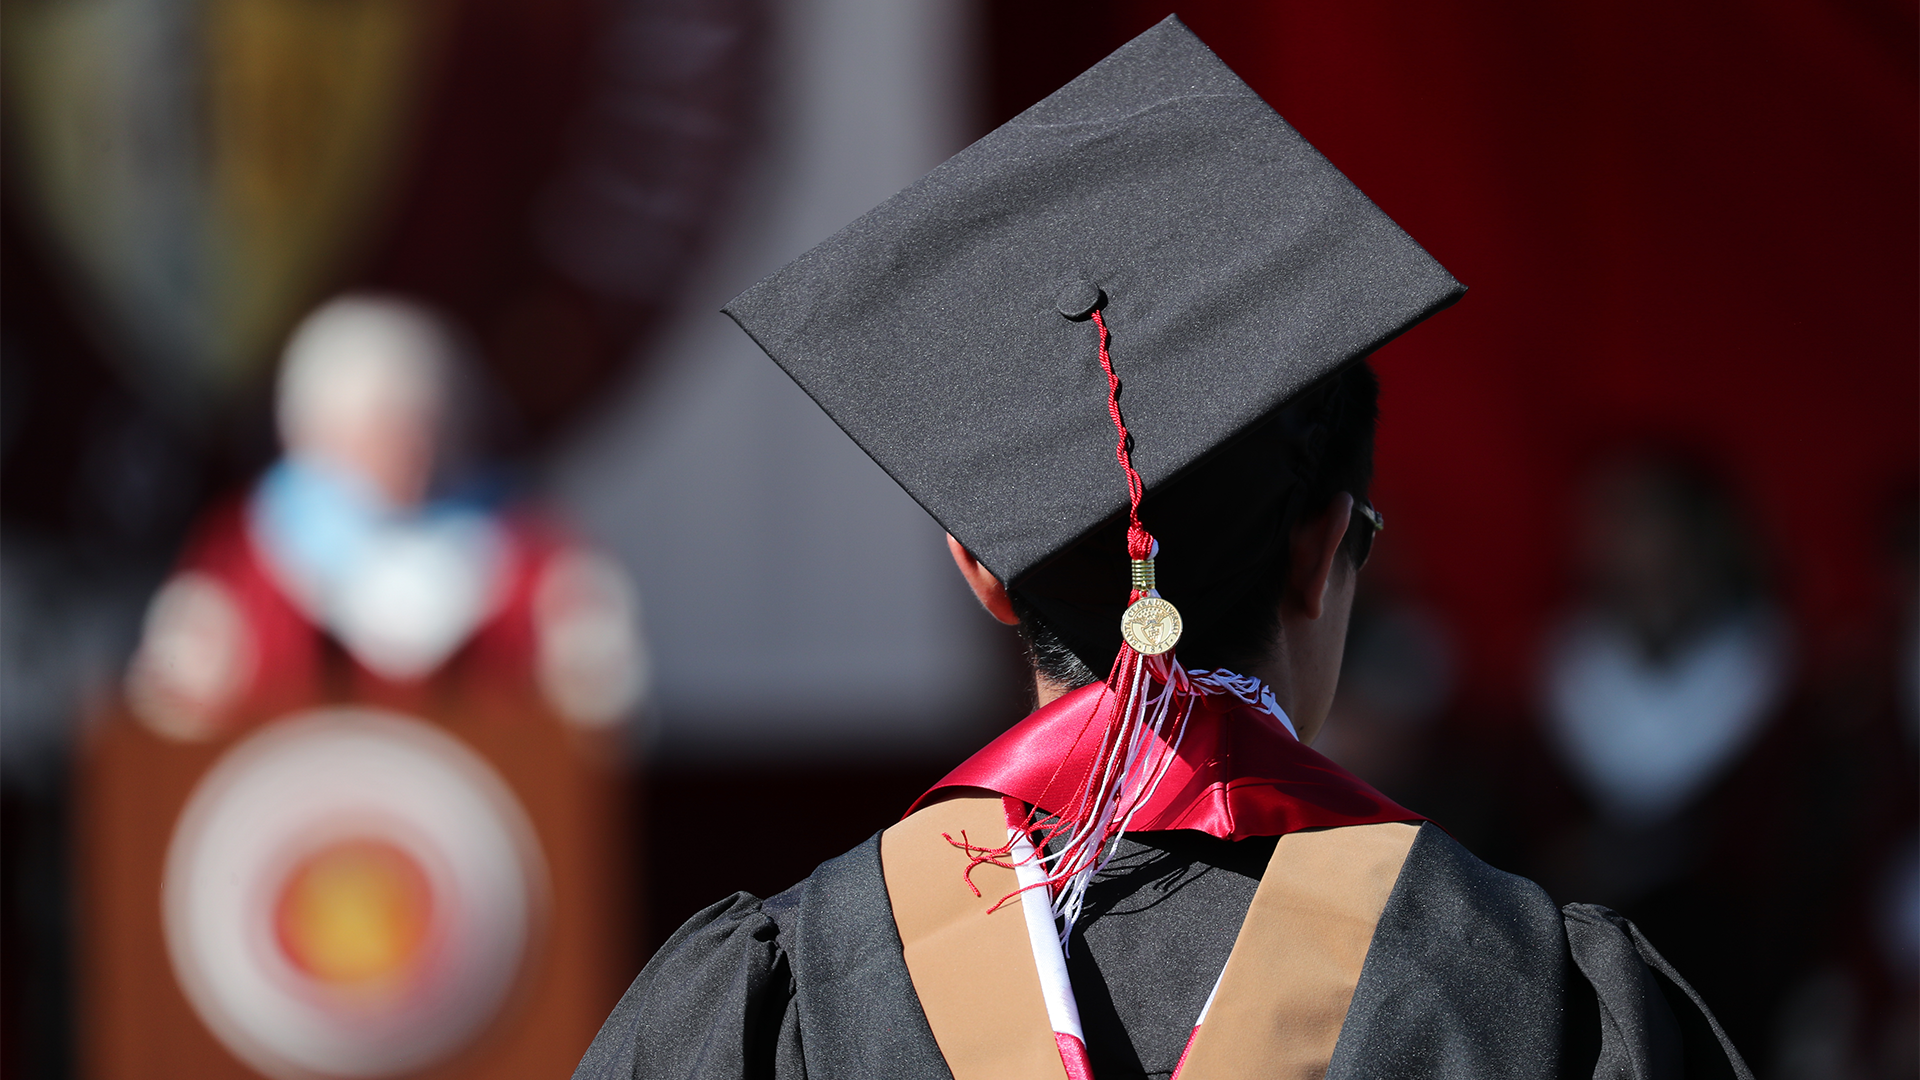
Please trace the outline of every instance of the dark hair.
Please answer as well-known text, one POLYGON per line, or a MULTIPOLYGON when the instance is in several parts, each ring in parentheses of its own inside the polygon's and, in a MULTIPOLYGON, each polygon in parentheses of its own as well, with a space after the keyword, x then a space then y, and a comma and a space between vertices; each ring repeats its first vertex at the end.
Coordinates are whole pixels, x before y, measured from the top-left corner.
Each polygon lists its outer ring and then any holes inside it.
MULTIPOLYGON (((1276 630, 1280 601, 1288 582, 1290 538, 1296 524, 1322 512, 1341 491, 1365 500, 1373 471, 1373 444, 1378 412, 1378 381, 1364 360, 1324 378, 1266 420, 1147 497, 1140 508, 1143 523, 1162 545, 1156 564, 1159 590, 1181 611, 1185 629, 1176 653, 1188 668, 1224 667, 1243 672, 1261 659, 1276 630)), ((1011 594, 1031 663, 1042 676, 1070 688, 1103 679, 1120 647, 1118 624, 1130 590, 1123 516, 1100 527, 1014 584, 1011 594)), ((1341 547, 1351 557, 1352 533, 1341 547)))

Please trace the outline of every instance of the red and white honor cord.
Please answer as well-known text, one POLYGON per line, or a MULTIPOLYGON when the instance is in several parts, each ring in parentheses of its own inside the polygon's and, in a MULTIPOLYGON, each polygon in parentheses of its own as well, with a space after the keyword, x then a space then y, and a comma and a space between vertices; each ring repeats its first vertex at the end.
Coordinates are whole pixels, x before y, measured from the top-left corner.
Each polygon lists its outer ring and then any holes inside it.
MULTIPOLYGON (((1051 1028, 1068 1080, 1095 1080, 1077 1005, 1066 966, 1066 950, 1061 936, 1057 931, 1051 904, 1025 901, 1024 897, 1047 894, 1048 880, 1023 824, 1025 807, 1010 799, 1007 806, 1011 860, 1023 898, 1021 906, 1051 1028)), ((1177 1080, 1199 1031, 1219 990, 1219 975, 1191 1031, 1170 1080, 1177 1080)))
POLYGON ((1080 914, 1087 887, 1109 861, 1140 810, 1150 803, 1178 753, 1196 697, 1201 694, 1227 695, 1269 714, 1298 739, 1297 731, 1264 682, 1223 669, 1186 671, 1170 653, 1144 657, 1125 649, 1121 660, 1129 666, 1094 769, 1053 823, 1042 826, 1048 850, 1033 859, 1033 867, 1047 884, 1053 913, 1058 917, 1060 941, 1065 942, 1080 914))

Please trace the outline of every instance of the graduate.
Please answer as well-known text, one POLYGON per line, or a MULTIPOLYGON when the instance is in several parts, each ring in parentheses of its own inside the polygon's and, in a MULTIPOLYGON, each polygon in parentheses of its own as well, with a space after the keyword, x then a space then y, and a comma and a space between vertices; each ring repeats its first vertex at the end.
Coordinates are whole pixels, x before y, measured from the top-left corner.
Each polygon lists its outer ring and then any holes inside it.
POLYGON ((1704 1003, 1629 922, 1598 906, 1558 906, 1534 883, 1491 869, 1432 824, 1309 749, 1333 698, 1354 586, 1383 518, 1368 502, 1377 391, 1367 354, 1458 299, 1465 290, 1172 17, 729 304, 727 313, 949 532, 954 560, 984 607, 1029 643, 1038 709, 927 791, 902 820, 770 900, 739 894, 696 915, 661 948, 612 1012, 575 1078, 947 1078, 958 1080, 1285 1077, 1749 1077, 1704 1003))

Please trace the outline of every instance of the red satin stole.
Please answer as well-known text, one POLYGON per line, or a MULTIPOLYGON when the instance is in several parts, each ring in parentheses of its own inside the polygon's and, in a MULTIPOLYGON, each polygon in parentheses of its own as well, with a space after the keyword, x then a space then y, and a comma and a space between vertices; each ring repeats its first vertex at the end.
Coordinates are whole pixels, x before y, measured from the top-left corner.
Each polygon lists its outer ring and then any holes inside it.
MULTIPOLYGON (((1302 744, 1275 718, 1226 694, 1198 695, 1175 757, 1151 799, 1135 816, 1129 831, 1193 829, 1227 840, 1284 835, 1306 829, 1392 822, 1419 822, 1427 819, 1402 807, 1328 759, 1302 744)), ((909 814, 955 788, 985 789, 1051 812, 1059 812, 1094 765, 1113 698, 1103 683, 1069 693, 1036 711, 960 765, 916 801, 909 814)))

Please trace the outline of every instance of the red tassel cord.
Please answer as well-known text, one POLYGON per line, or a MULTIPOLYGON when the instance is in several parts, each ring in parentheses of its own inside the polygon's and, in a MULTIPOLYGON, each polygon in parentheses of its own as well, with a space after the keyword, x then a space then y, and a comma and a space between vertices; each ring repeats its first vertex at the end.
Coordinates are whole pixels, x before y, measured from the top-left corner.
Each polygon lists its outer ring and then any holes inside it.
MULTIPOLYGON (((1011 860, 1013 841, 1010 837, 1006 844, 999 847, 991 848, 972 843, 967 836, 966 831, 962 829, 959 841, 955 840, 952 835, 944 832, 940 835, 951 845, 959 849, 969 857, 969 862, 963 872, 963 880, 976 897, 983 896, 979 888, 971 879, 972 871, 983 864, 1009 869, 1015 869, 1011 860)), ((991 914, 1019 892, 1000 899, 987 913, 991 914)))
MULTIPOLYGON (((1100 749, 1091 768, 1052 818, 1039 826, 1034 843, 1065 942, 1081 910, 1087 886, 1107 862, 1139 809, 1147 803, 1176 756, 1198 690, 1170 650, 1145 656, 1123 641, 1095 716, 1104 719, 1100 749)), ((1144 486, 1130 459, 1130 436, 1118 403, 1120 383, 1109 352, 1109 332, 1100 311, 1091 315, 1099 334, 1099 362, 1109 384, 1108 409, 1117 433, 1116 457, 1126 477, 1129 499, 1127 543, 1130 560, 1148 563, 1158 555, 1158 544, 1138 519, 1144 486)), ((1128 603, 1159 595, 1148 579, 1143 588, 1137 578, 1128 603)))

